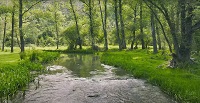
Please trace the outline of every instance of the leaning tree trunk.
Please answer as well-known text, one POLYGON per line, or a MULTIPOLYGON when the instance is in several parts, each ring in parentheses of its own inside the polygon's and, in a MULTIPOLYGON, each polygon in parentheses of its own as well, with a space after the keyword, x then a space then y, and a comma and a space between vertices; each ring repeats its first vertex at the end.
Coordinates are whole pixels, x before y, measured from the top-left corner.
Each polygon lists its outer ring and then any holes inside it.
POLYGON ((121 44, 122 42, 122 49, 126 49, 126 45, 125 36, 124 24, 122 12, 122 0, 119 0, 119 13, 120 17, 121 31, 121 35, 122 39, 121 44))
POLYGON ((76 25, 76 29, 78 36, 77 44, 78 44, 80 49, 82 49, 82 41, 80 35, 79 26, 78 25, 78 21, 76 13, 74 9, 74 7, 72 3, 72 0, 70 0, 70 3, 74 17, 76 25))
POLYGON ((5 43, 6 32, 7 24, 7 17, 5 15, 4 24, 4 29, 3 38, 2 47, 2 51, 4 51, 5 43))
POLYGON ((119 46, 120 51, 122 49, 120 35, 119 34, 119 30, 118 17, 118 5, 117 4, 118 0, 114 0, 115 10, 115 17, 116 29, 116 33, 117 39, 119 46))

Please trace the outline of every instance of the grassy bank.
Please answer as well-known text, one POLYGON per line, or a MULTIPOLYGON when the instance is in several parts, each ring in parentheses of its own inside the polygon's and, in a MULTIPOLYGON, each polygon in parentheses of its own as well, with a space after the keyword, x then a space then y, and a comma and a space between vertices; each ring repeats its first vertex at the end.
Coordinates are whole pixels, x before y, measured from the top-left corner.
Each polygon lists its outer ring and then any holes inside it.
POLYGON ((3 97, 8 97, 13 95, 18 91, 16 90, 23 89, 30 81, 32 76, 31 76, 30 72, 33 71, 42 71, 45 69, 42 65, 50 62, 58 58, 59 57, 59 53, 48 52, 36 51, 30 51, 32 52, 27 52, 19 54, 17 53, 12 54, 10 53, 0 52, 0 56, 2 57, 0 63, 0 99, 1 97, 0 101, 4 100, 3 99, 3 97), (20 57, 24 59, 22 61, 20 58, 20 57))
MULTIPOLYGON (((169 58, 169 56, 167 55, 156 54, 148 53, 148 55, 146 51, 139 50, 135 50, 137 51, 131 51, 111 52, 106 52, 101 55, 101 61, 106 64, 113 65, 117 67, 120 67, 126 70, 131 72, 136 78, 140 78, 145 79, 152 84, 158 86, 166 93, 171 96, 176 100, 181 102, 185 102, 198 103, 200 102, 200 87, 199 89, 200 81, 200 75, 196 74, 197 73, 192 73, 187 70, 191 70, 193 69, 189 67, 183 70, 184 69, 174 69, 166 68, 169 58)), ((198 68, 197 64, 195 67, 198 68)))

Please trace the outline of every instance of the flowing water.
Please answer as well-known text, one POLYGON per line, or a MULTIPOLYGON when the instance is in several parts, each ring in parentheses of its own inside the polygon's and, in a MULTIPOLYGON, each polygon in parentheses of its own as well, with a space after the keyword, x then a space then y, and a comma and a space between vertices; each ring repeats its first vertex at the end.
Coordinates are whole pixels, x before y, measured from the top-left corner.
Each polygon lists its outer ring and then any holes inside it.
POLYGON ((47 67, 49 73, 41 75, 36 78, 34 82, 29 84, 29 88, 25 91, 21 93, 14 99, 9 102, 14 103, 176 103, 170 98, 161 92, 159 88, 151 85, 145 82, 144 80, 136 79, 121 69, 106 65, 100 63, 98 56, 94 55, 79 55, 62 55, 61 59, 51 65, 47 67))

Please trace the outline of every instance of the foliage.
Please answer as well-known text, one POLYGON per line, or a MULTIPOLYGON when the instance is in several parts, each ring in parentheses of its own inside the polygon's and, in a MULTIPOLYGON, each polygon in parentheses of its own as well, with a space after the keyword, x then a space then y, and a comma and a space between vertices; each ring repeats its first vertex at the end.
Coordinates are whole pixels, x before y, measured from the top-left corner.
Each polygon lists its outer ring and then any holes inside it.
POLYGON ((142 78, 155 85, 160 87, 163 91, 169 95, 171 95, 174 99, 179 101, 182 102, 188 102, 195 103, 199 101, 200 101, 200 90, 199 86, 200 84, 200 80, 199 75, 194 74, 188 71, 180 69, 176 69, 164 68, 166 67, 165 63, 167 62, 169 57, 166 55, 164 56, 160 54, 152 55, 154 54, 147 54, 146 51, 140 50, 136 50, 138 51, 134 51, 128 52, 130 51, 114 52, 106 52, 102 54, 101 59, 102 62, 107 64, 112 65, 123 68, 124 69, 131 72, 136 78, 142 78))
POLYGON ((71 50, 77 48, 75 47, 77 43, 76 43, 78 36, 76 29, 76 26, 74 25, 72 26, 67 28, 62 34, 66 39, 68 43, 69 47, 67 48, 71 50))

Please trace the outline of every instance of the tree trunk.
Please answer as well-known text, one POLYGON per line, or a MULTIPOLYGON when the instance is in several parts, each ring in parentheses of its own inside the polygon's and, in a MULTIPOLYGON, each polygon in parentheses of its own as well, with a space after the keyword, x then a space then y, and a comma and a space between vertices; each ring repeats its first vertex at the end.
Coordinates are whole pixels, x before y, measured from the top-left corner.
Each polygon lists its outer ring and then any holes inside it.
POLYGON ((173 20, 172 22, 170 18, 167 10, 164 6, 164 4, 161 4, 161 6, 164 12, 164 16, 169 26, 172 37, 175 50, 177 56, 178 55, 179 57, 179 45, 177 37, 177 35, 175 27, 175 23, 173 23, 173 20))
POLYGON ((158 48, 160 51, 162 49, 162 45, 160 36, 160 32, 157 22, 156 23, 156 32, 157 36, 158 48))
POLYGON ((121 44, 121 40, 119 34, 119 30, 118 17, 118 5, 117 4, 118 0, 114 0, 115 10, 115 17, 116 29, 116 33, 117 39, 119 46, 120 51, 122 49, 121 44))
POLYGON ((3 38, 2 47, 2 51, 4 51, 5 43, 6 32, 7 26, 7 17, 5 15, 4 24, 4 29, 3 38))
POLYGON ((153 46, 153 53, 158 53, 157 47, 157 43, 155 30, 155 26, 154 15, 152 11, 151 12, 151 24, 152 32, 153 46))
POLYGON ((21 52, 24 52, 25 51, 24 47, 25 47, 24 37, 22 27, 23 23, 22 19, 23 15, 22 10, 23 8, 22 7, 23 5, 22 0, 19 0, 19 28, 20 40, 21 48, 21 52))
POLYGON ((93 31, 94 33, 93 28, 93 20, 92 7, 92 2, 93 1, 89 0, 89 12, 90 26, 90 33, 92 40, 92 48, 94 51, 95 47, 94 35, 93 31))
POLYGON ((143 18, 143 8, 142 10, 143 6, 142 7, 143 4, 141 0, 140 2, 140 34, 141 38, 139 39, 141 39, 142 49, 145 49, 144 34, 143 27, 143 20, 142 22, 143 18))
POLYGON ((179 52, 180 56, 179 54, 179 59, 182 63, 186 64, 184 63, 189 63, 190 61, 191 50, 192 44, 192 16, 193 8, 190 3, 189 5, 188 3, 187 7, 186 9, 186 4, 185 0, 180 0, 179 2, 181 6, 181 32, 182 40, 180 46, 179 52), (186 15, 187 13, 187 17, 186 15))
POLYGON ((74 7, 72 3, 72 0, 70 0, 70 3, 74 17, 76 25, 76 29, 78 36, 77 44, 78 44, 80 49, 82 49, 82 41, 80 35, 79 26, 78 25, 78 21, 75 10, 74 11, 74 7))
MULTIPOLYGON (((170 52, 171 54, 172 52, 172 48, 170 44, 169 39, 168 39, 164 29, 164 27, 161 22, 158 16, 157 15, 156 11, 155 13, 154 10, 150 7, 152 6, 149 6, 145 1, 146 4, 151 10, 159 24, 160 24, 161 28, 162 31, 165 39, 168 45, 170 52)), ((154 4, 153 3, 153 5, 154 5, 154 4)))
POLYGON ((56 44, 58 50, 59 48, 59 36, 58 23, 57 18, 58 20, 57 16, 57 12, 55 12, 54 16, 55 20, 55 24, 56 34, 56 44))
POLYGON ((133 47, 136 40, 136 22, 137 18, 136 20, 137 14, 137 6, 135 6, 134 13, 134 24, 133 35, 133 39, 131 43, 131 51, 133 48, 135 47, 133 47))
POLYGON ((105 6, 104 4, 105 8, 105 15, 103 19, 103 12, 101 6, 101 1, 99 0, 99 5, 101 17, 103 30, 104 33, 104 37, 105 41, 104 46, 105 50, 108 50, 108 46, 107 35, 106 26, 107 12, 107 0, 105 0, 105 6))
POLYGON ((11 53, 15 52, 14 51, 14 31, 15 21, 15 17, 14 19, 15 15, 15 6, 13 6, 12 15, 12 24, 11 37, 11 53))
POLYGON ((121 31, 121 35, 122 39, 121 44, 122 42, 122 49, 126 49, 126 42, 125 37, 124 24, 122 12, 122 0, 119 0, 119 13, 120 17, 121 31))
POLYGON ((105 45, 105 50, 108 50, 108 46, 107 33, 107 4, 108 0, 103 1, 105 2, 104 7, 104 11, 105 13, 104 18, 104 22, 105 24, 104 25, 105 27, 104 32, 105 43, 104 47, 105 45))

